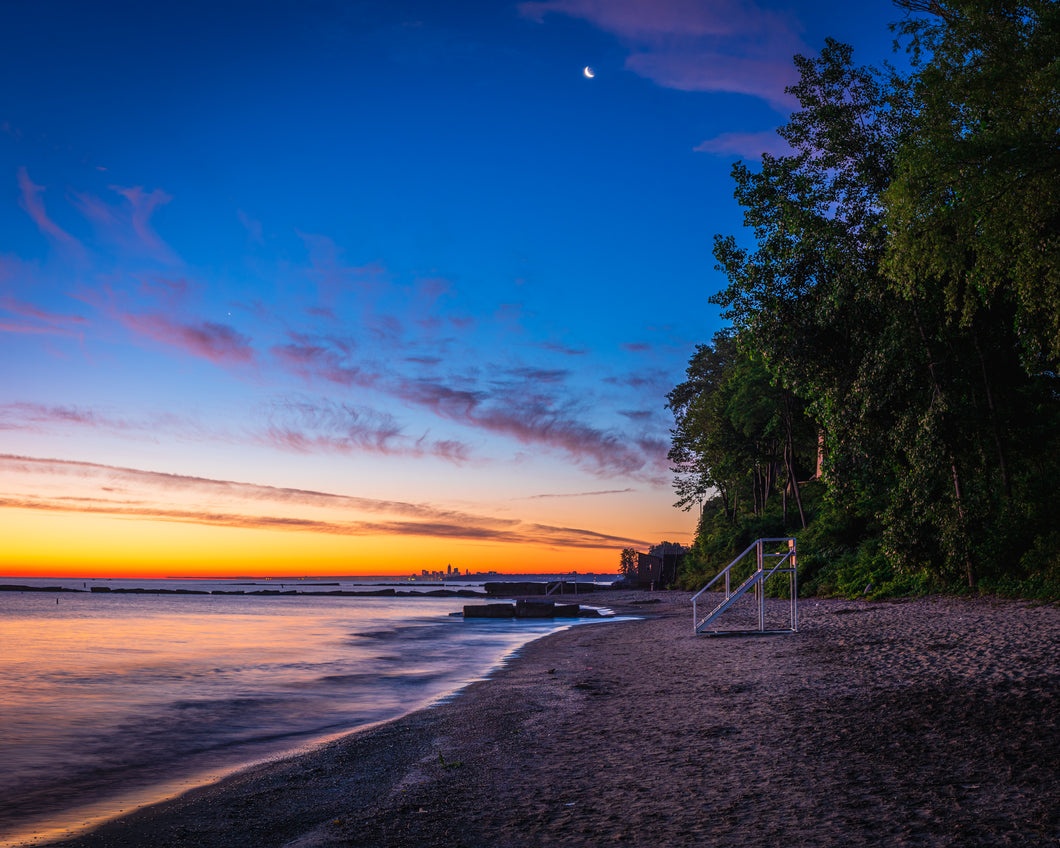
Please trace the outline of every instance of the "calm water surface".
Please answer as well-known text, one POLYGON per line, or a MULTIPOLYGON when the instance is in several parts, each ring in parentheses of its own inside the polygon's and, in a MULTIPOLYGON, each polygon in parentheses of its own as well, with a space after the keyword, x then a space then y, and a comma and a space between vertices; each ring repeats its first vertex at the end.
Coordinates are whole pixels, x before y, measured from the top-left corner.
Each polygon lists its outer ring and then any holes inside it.
POLYGON ((303 749, 331 737, 426 706, 486 674, 524 643, 570 623, 467 620, 449 615, 471 601, 461 598, 371 598, 361 597, 69 594, 2 593, 0 602, 0 846, 20 845, 32 838, 53 837, 181 791, 257 761, 303 749))

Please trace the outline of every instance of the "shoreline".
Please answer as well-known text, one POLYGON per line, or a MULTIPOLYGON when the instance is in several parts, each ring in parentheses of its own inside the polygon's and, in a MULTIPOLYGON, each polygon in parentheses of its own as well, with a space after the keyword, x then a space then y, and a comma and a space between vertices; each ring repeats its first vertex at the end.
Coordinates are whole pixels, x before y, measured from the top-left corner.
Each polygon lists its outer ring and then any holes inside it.
POLYGON ((1060 667, 1060 608, 1010 601, 931 598, 894 602, 803 600, 798 634, 719 638, 693 636, 688 592, 614 593, 594 597, 619 613, 649 616, 638 621, 594 622, 531 641, 486 680, 470 684, 448 700, 287 760, 261 765, 118 819, 78 837, 36 846, 155 846, 331 848, 335 846, 711 845, 756 848, 780 844, 841 845, 889 842, 916 845, 1056 845, 1060 835, 1060 667))

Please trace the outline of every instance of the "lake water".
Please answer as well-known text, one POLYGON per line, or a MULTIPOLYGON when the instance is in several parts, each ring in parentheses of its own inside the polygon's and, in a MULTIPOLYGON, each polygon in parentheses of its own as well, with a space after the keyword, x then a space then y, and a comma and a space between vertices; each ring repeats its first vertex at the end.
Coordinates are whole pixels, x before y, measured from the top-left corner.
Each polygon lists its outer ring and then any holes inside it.
MULTIPOLYGON (((53 838, 214 779, 255 762, 302 750, 334 737, 426 706, 485 676, 527 641, 571 625, 571 621, 494 621, 450 616, 472 600, 457 598, 181 595, 0 592, 0 846, 21 845, 32 839, 53 838)), ((0 579, 0 583, 59 584, 82 589, 81 582, 0 579)))

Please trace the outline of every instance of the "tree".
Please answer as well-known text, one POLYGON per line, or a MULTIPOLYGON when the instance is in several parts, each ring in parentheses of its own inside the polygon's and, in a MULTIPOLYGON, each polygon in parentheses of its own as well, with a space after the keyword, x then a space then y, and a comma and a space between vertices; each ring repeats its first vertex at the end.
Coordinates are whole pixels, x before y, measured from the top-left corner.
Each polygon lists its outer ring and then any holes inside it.
POLYGON ((675 428, 671 430, 672 444, 668 455, 675 475, 674 485, 679 498, 675 505, 686 510, 715 496, 723 500, 727 514, 736 509, 738 480, 742 472, 742 459, 739 455, 738 436, 725 414, 727 399, 724 393, 730 372, 734 365, 737 350, 734 336, 728 330, 715 333, 712 345, 697 345, 686 372, 687 379, 669 392, 667 406, 675 416, 675 428))
POLYGON ((635 578, 637 574, 638 556, 636 550, 632 548, 626 548, 622 550, 620 560, 620 568, 619 572, 621 576, 629 578, 635 578))
POLYGON ((743 247, 732 236, 715 238, 715 256, 730 285, 712 299, 734 323, 741 339, 752 345, 771 376, 799 402, 822 432, 827 445, 830 493, 836 501, 877 515, 880 495, 892 477, 895 449, 892 438, 896 415, 910 406, 908 396, 921 388, 912 376, 919 347, 911 306, 897 299, 879 265, 887 242, 880 197, 889 183, 900 112, 890 106, 885 82, 874 69, 854 67, 851 47, 829 40, 817 59, 795 57, 801 80, 791 90, 803 106, 780 131, 794 151, 790 157, 765 156, 758 172, 740 163, 734 167, 735 193, 757 245, 753 251, 743 247))
MULTIPOLYGON (((777 433, 740 394, 753 384, 755 366, 801 404, 823 435, 827 449, 827 499, 834 514, 843 511, 881 543, 876 556, 904 571, 951 580, 961 575, 970 586, 1036 546, 1035 534, 1048 533, 1046 492, 1057 469, 1060 393, 1056 374, 1053 283, 1057 193, 1035 205, 1056 157, 1055 85, 1047 108, 1028 105, 1004 113, 961 105, 965 89, 985 100, 989 81, 1010 62, 993 56, 1003 44, 1034 59, 1013 59, 1027 89, 1044 93, 1042 79, 1058 67, 1046 44, 1055 44, 1056 8, 974 0, 907 0, 906 7, 935 5, 951 17, 936 25, 906 22, 918 48, 937 51, 912 80, 853 65, 851 47, 829 40, 818 58, 795 57, 801 81, 790 89, 802 106, 780 132, 794 151, 789 157, 764 156, 760 170, 734 166, 735 193, 756 243, 750 250, 731 236, 715 238, 715 255, 730 284, 712 300, 724 307, 746 354, 744 377, 723 387, 726 416, 737 432, 777 433), (1009 153, 995 148, 975 161, 976 146, 964 144, 989 126, 988 139, 1020 138, 1024 169, 1010 167, 1009 153), (1011 211, 1019 231, 1003 238, 1001 220, 984 220, 1004 205, 993 196, 1011 185, 1022 206, 1011 211), (1008 10, 1000 34, 980 36, 961 18, 953 35, 944 31, 960 15, 983 24, 999 7, 1008 10), (1033 170, 1025 163, 1032 149, 1048 159, 1033 170), (990 43, 966 62, 964 47, 990 43), (1003 272, 1005 254, 1015 259, 1006 276, 1003 272), (935 156, 940 160, 939 181, 933 180, 935 156), (1049 22, 1053 36, 1037 31, 1049 22)), ((749 457, 726 444, 716 467, 749 457)))
POLYGON ((676 506, 687 508, 718 498, 728 521, 736 523, 743 503, 756 517, 764 512, 771 495, 779 490, 786 506, 788 492, 793 493, 803 528, 805 524, 796 469, 798 459, 811 449, 806 441, 814 438, 805 418, 803 405, 791 392, 775 384, 760 357, 739 344, 730 330, 716 333, 713 345, 698 345, 686 371, 688 379, 669 392, 668 405, 676 418, 670 457, 674 464, 675 488, 681 497, 676 506))
POLYGON ((1055 371, 1060 349, 1060 108, 1060 6, 1053 0, 896 0, 898 6, 924 16, 908 18, 899 29, 907 37, 916 72, 901 83, 900 94, 913 107, 898 155, 895 176, 885 195, 889 239, 887 265, 893 282, 909 291, 930 280, 943 291, 947 313, 964 327, 972 327, 980 311, 1004 304, 1023 349, 1026 368, 1034 374, 1045 367, 1055 371))

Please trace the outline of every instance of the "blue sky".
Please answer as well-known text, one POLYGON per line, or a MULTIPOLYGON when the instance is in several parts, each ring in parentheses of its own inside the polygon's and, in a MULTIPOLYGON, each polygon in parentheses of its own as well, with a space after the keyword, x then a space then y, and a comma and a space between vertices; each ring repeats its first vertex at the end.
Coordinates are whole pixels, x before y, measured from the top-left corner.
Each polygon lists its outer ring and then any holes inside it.
MULTIPOLYGON (((510 546, 533 547, 557 567, 617 562, 619 547, 692 538, 694 517, 671 508, 666 393, 682 376, 690 352, 721 326, 708 298, 723 285, 710 254, 712 235, 740 231, 729 169, 777 145, 773 131, 790 110, 791 54, 814 52, 828 35, 853 43, 859 61, 878 63, 890 57, 892 4, 702 2, 698 0, 532 0, 528 2, 194 2, 178 4, 42 2, 5 5, 0 13, 0 344, 1 520, 20 529, 25 550, 55 534, 122 535, 135 509, 142 547, 112 554, 150 563, 154 542, 198 556, 197 527, 239 535, 267 522, 254 544, 299 532, 308 552, 318 531, 343 537, 319 563, 322 570, 370 570, 380 546, 397 532, 429 566, 518 561, 510 546), (317 501, 261 500, 260 487, 410 505, 459 516, 440 533, 435 523, 383 527, 353 510, 299 530, 274 529, 317 501), (212 486, 219 500, 176 507, 164 480, 174 476, 212 486), (136 488, 108 498, 107 475, 141 473, 136 488), (53 492, 42 479, 67 481, 53 492)), ((8 570, 69 562, 42 543, 36 560, 11 558, 8 570)))

